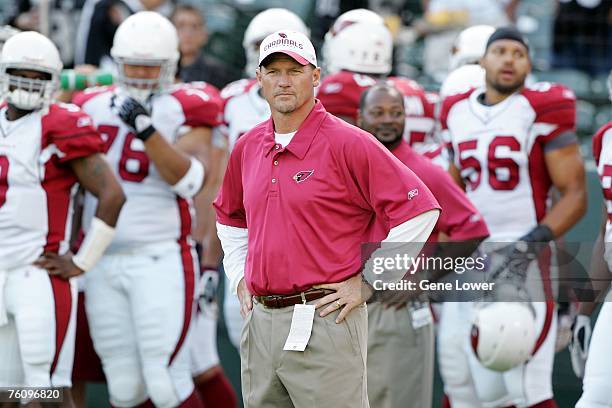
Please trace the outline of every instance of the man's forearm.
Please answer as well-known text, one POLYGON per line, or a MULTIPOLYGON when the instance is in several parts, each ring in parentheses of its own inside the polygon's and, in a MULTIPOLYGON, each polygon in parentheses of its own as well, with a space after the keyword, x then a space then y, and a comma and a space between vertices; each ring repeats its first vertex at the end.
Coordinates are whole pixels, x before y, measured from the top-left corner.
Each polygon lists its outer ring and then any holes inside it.
POLYGON ((144 144, 146 152, 164 181, 173 186, 185 176, 191 165, 191 160, 187 155, 181 152, 168 142, 156 131, 152 136, 148 138, 144 144))

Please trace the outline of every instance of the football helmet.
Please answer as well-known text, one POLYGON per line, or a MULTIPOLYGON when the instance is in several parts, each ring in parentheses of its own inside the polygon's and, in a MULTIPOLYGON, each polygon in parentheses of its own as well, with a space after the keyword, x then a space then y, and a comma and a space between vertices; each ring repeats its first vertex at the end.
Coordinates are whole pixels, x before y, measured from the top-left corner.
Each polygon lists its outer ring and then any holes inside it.
POLYGON ((338 67, 339 64, 342 65, 342 58, 333 52, 342 47, 342 43, 349 41, 354 43, 359 42, 361 38, 346 39, 346 36, 340 36, 339 45, 336 41, 341 33, 348 27, 357 23, 367 23, 384 27, 385 25, 384 19, 376 13, 367 9, 356 9, 345 12, 338 17, 325 35, 322 51, 324 64, 323 65, 325 72, 329 74, 334 73, 347 68, 338 67))
POLYGON ((477 88, 485 85, 485 70, 480 65, 474 64, 466 64, 450 72, 443 82, 440 88, 440 97, 443 99, 449 96, 461 93, 466 92, 471 88, 477 88))
POLYGON ((450 59, 449 66, 451 71, 465 64, 477 64, 480 58, 485 54, 487 41, 491 35, 495 30, 494 26, 484 25, 477 25, 465 29, 459 34, 454 43, 450 59))
POLYGON ((36 32, 26 31, 14 35, 4 44, 0 58, 0 97, 17 108, 28 111, 48 107, 59 85, 59 78, 63 65, 57 48, 48 38, 36 32), (11 74, 10 70, 29 70, 41 72, 51 75, 49 79, 31 79, 11 74))
POLYGON ((326 73, 333 73, 343 70, 368 74, 389 74, 392 68, 393 52, 393 40, 390 31, 383 25, 365 22, 351 24, 338 33, 326 46, 326 51, 329 58, 326 59, 326 73))
POLYGON ((531 356, 536 344, 535 315, 529 303, 521 302, 496 302, 483 304, 477 307, 471 329, 471 345, 476 356, 483 366, 494 371, 504 372, 526 362, 531 356))
POLYGON ((179 57, 178 36, 175 28, 170 21, 157 12, 142 11, 128 17, 118 28, 115 34, 110 54, 118 66, 118 73, 117 84, 132 97, 144 104, 152 93, 163 91, 171 86, 174 82, 179 57), (160 72, 156 79, 133 78, 127 77, 125 73, 125 65, 160 66, 160 72))
POLYGON ((287 30, 299 32, 309 37, 310 31, 298 15, 284 8, 270 8, 256 15, 248 25, 243 38, 243 45, 245 52, 247 62, 245 68, 245 72, 249 78, 253 78, 258 67, 259 53, 259 46, 262 40, 269 35, 279 30, 287 30))

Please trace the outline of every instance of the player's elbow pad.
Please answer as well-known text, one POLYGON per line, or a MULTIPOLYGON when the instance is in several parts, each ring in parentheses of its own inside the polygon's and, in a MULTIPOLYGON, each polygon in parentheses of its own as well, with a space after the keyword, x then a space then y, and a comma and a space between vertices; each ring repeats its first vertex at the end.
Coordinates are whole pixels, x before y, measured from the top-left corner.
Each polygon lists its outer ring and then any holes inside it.
POLYGON ((185 174, 176 184, 172 186, 172 190, 181 197, 186 199, 195 196, 200 190, 203 184, 205 171, 201 162, 194 158, 191 158, 191 164, 188 170, 185 174))

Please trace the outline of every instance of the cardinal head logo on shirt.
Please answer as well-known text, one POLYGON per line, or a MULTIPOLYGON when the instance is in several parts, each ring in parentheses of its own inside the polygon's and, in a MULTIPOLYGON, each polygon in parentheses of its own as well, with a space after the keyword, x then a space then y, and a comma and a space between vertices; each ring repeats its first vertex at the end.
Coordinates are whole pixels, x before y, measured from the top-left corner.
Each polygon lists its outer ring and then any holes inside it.
POLYGON ((293 176, 293 180, 294 180, 298 183, 300 183, 306 180, 313 174, 314 170, 309 170, 307 171, 301 171, 297 173, 293 176))

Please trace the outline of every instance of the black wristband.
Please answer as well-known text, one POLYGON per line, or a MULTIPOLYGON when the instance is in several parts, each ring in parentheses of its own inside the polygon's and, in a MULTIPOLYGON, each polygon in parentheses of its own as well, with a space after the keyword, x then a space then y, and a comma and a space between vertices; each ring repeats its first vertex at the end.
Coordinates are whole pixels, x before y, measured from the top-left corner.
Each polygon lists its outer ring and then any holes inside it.
POLYGON ((150 138, 156 131, 152 124, 145 129, 142 131, 136 134, 136 137, 144 142, 150 138))
POLYGON ((554 235, 552 231, 548 226, 543 224, 539 224, 539 225, 532 229, 530 232, 519 239, 520 241, 531 242, 538 242, 545 243, 554 240, 554 235))

